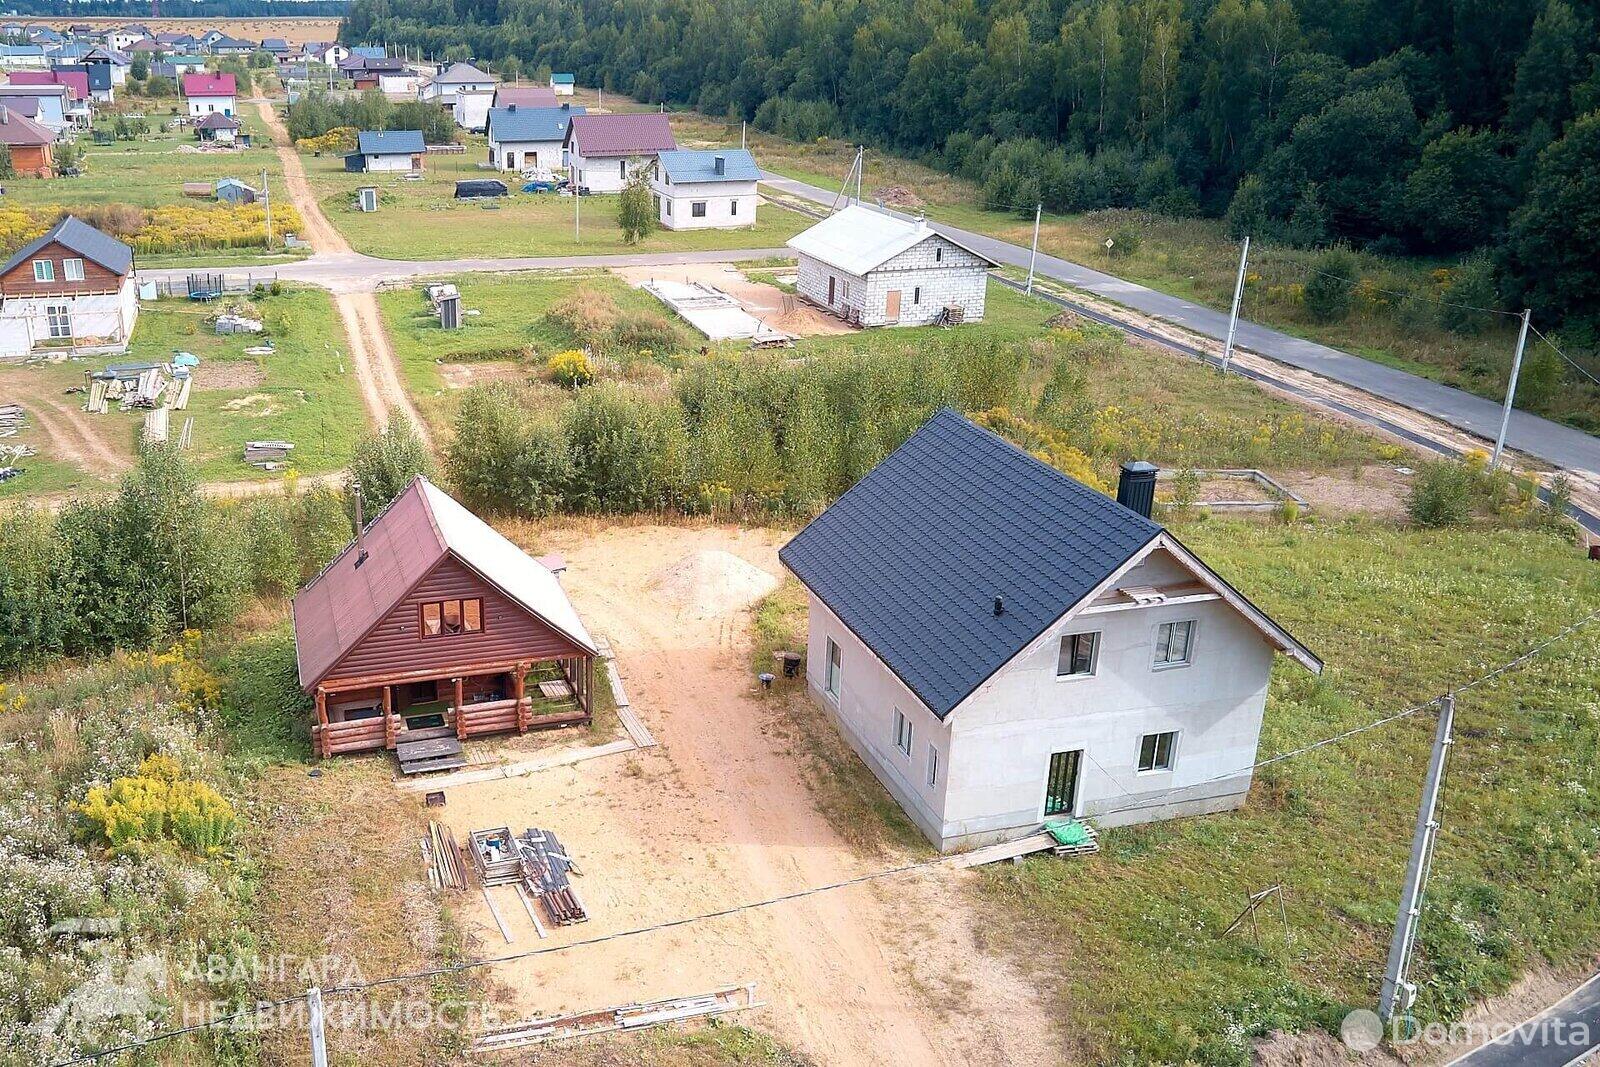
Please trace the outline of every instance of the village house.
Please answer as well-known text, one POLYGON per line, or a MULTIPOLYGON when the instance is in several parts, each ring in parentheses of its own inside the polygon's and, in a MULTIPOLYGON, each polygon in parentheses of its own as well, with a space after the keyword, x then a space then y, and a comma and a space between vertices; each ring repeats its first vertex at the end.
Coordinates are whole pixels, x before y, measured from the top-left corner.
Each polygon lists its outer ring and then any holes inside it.
POLYGON ((254 42, 221 34, 207 43, 206 47, 212 55, 221 56, 247 56, 253 53, 258 45, 254 42))
POLYGON ((123 351, 131 337, 139 311, 133 274, 133 251, 128 245, 70 215, 14 254, 0 269, 0 357, 19 357, 40 349, 64 346, 90 346, 105 351, 123 351))
POLYGON ((0 44, 0 70, 10 71, 19 70, 43 70, 49 65, 45 48, 38 44, 0 44))
POLYGON ((575 88, 575 76, 571 73, 551 73, 549 80, 549 87, 557 96, 573 96, 575 88))
POLYGON ((231 145, 236 142, 241 125, 238 120, 221 113, 213 113, 206 116, 195 124, 196 135, 198 140, 204 143, 231 145))
POLYGON ((586 721, 590 717, 596 647, 555 574, 420 475, 294 598, 292 608, 299 681, 316 702, 313 743, 319 756, 388 748, 396 749, 404 770, 436 769, 461 763, 459 742, 475 736, 586 721), (418 741, 446 741, 414 759, 407 750, 418 741))
POLYGON ((488 116, 494 96, 493 90, 457 90, 454 103, 450 108, 452 118, 458 127, 474 133, 485 133, 488 121, 488 116))
POLYGON ((126 26, 111 31, 105 35, 105 40, 110 47, 118 51, 127 52, 134 44, 151 38, 151 34, 146 28, 138 26, 126 26))
POLYGON ((567 130, 572 118, 586 114, 586 108, 567 105, 552 107, 530 107, 513 104, 491 109, 486 121, 489 145, 488 161, 496 170, 515 171, 524 169, 553 171, 567 164, 564 147, 567 130))
POLYGON ((501 108, 513 105, 532 107, 554 107, 559 106, 556 93, 549 87, 501 83, 495 86, 492 104, 492 108, 501 108))
POLYGON ((786 242, 798 255, 796 290, 801 297, 859 326, 901 326, 980 321, 984 315, 988 269, 997 266, 992 260, 933 230, 924 219, 909 220, 853 203, 786 242))
POLYGON ((55 176, 53 150, 56 133, 13 107, 13 103, 37 104, 31 97, 14 101, 0 96, 0 141, 8 150, 13 171, 18 177, 51 178, 55 176))
POLYGON ((232 73, 194 73, 184 75, 181 80, 181 91, 187 103, 189 117, 198 118, 210 114, 220 114, 231 117, 236 111, 236 80, 232 73))
POLYGON ((660 151, 652 185, 660 223, 665 229, 731 228, 755 225, 758 201, 757 188, 760 171, 751 153, 744 149, 678 150, 660 151))
POLYGON ((26 101, 35 109, 31 117, 36 123, 49 131, 54 139, 73 122, 68 114, 72 107, 71 90, 66 86, 51 83, 43 85, 10 84, 0 85, 0 105, 26 101))
POLYGON ((97 92, 93 85, 92 71, 85 64, 59 65, 47 71, 18 71, 11 74, 8 84, 12 86, 64 86, 69 90, 64 100, 65 116, 70 125, 87 126, 93 122, 93 101, 112 102, 112 95, 108 76, 104 81, 104 92, 97 92))
POLYGON ((807 685, 841 733, 930 841, 943 851, 1028 835, 1048 817, 1079 817, 1115 825, 1230 809, 1243 804, 1250 785, 1275 651, 1317 674, 1321 661, 1150 517, 1156 470, 1147 463, 1126 464, 1116 501, 1088 487, 945 408, 788 543, 779 558, 808 590, 807 685))
POLYGON ((131 65, 131 60, 125 54, 104 48, 93 48, 81 56, 81 61, 91 69, 98 69, 103 71, 113 87, 125 85, 131 65))
POLYGON ((359 131, 356 151, 345 156, 345 169, 352 172, 423 171, 426 149, 421 131, 408 130, 404 131, 359 131))
POLYGON ((350 56, 350 50, 345 46, 336 42, 311 44, 306 46, 305 51, 308 58, 332 67, 336 67, 350 56))
POLYGON ((666 116, 659 113, 576 114, 569 123, 565 143, 573 184, 579 189, 594 193, 619 193, 637 169, 653 167, 657 153, 677 147, 666 116))
POLYGON ((467 62, 456 62, 440 68, 420 89, 420 98, 425 102, 435 103, 444 108, 453 109, 459 92, 488 92, 493 90, 496 80, 494 76, 467 62))

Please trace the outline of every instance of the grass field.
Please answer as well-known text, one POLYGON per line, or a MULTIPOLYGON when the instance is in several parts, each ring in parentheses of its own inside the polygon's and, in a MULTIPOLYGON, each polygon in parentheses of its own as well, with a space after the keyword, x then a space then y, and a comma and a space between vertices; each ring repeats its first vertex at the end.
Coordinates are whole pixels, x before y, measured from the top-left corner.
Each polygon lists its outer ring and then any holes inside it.
POLYGON ((581 238, 574 239, 574 199, 550 194, 522 194, 516 176, 483 170, 476 164, 487 156, 486 141, 473 137, 465 155, 429 155, 424 180, 411 182, 396 174, 354 174, 344 171, 342 156, 304 156, 308 176, 326 215, 359 252, 392 259, 424 259, 584 255, 683 250, 776 248, 811 222, 802 215, 762 203, 752 228, 676 232, 659 230, 633 245, 625 244, 616 219, 618 197, 599 195, 582 198, 581 238), (492 202, 458 201, 452 197, 457 180, 493 177, 506 181, 512 195, 492 202), (368 184, 379 188, 379 211, 365 214, 354 206, 355 190, 368 184))

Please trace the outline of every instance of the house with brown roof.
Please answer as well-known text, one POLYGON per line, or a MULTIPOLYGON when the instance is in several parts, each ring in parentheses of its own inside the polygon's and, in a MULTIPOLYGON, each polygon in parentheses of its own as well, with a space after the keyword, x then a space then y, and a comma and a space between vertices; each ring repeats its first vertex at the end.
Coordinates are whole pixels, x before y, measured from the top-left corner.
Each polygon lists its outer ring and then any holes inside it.
POLYGON ((132 249, 127 244, 70 215, 16 252, 0 269, 0 358, 24 356, 34 351, 89 347, 99 351, 121 351, 128 345, 138 314, 132 249))
POLYGON ((314 747, 320 756, 393 748, 407 773, 461 765, 461 742, 477 736, 588 721, 597 648, 551 568, 527 554, 425 478, 418 476, 293 600, 293 614, 299 681, 315 699, 314 747))
POLYGON ((54 178, 53 145, 56 133, 23 112, 31 109, 37 114, 38 101, 33 98, 21 98, 15 102, 23 104, 22 108, 13 107, 10 99, 0 100, 0 142, 6 146, 14 172, 18 177, 54 178))
POLYGON ((678 147, 664 113, 624 113, 574 115, 568 127, 564 143, 574 184, 581 190, 597 193, 620 192, 634 173, 640 169, 653 170, 658 153, 678 147))

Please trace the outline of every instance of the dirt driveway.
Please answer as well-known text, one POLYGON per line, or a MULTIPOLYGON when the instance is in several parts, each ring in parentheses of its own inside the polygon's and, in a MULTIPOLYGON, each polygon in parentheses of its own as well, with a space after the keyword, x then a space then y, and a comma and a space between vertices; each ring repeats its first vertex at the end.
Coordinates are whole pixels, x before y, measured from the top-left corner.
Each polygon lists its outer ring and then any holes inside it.
MULTIPOLYGON (((631 702, 660 742, 657 748, 515 779, 451 788, 443 814, 459 835, 488 825, 541 826, 556 831, 585 872, 576 882, 592 920, 539 939, 509 888, 492 891, 516 941, 506 945, 479 892, 465 895, 458 911, 480 954, 498 954, 576 941, 760 900, 896 865, 910 856, 859 856, 818 812, 774 703, 758 700, 748 666, 748 600, 779 575, 776 533, 715 528, 617 526, 594 533, 558 531, 527 547, 563 552, 570 566, 564 581, 590 628, 613 642, 631 702)), ((767 1007, 741 1018, 829 1065, 1059 1063, 1051 1024, 1024 978, 977 945, 978 923, 959 882, 971 874, 942 869, 822 893, 769 907, 498 966, 492 974, 504 1009, 515 1017, 707 991, 718 986, 754 982, 767 1007)))

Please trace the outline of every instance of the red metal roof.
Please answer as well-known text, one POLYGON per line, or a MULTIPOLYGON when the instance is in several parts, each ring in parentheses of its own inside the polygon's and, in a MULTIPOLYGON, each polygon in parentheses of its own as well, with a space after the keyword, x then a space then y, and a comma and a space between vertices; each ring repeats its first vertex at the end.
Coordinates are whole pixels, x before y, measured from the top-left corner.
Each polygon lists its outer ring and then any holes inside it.
POLYGON ((660 113, 613 114, 575 115, 569 127, 567 145, 576 144, 581 155, 586 157, 607 156, 650 155, 677 147, 666 116, 660 113))
POLYGON ((189 97, 235 96, 237 91, 235 76, 230 73, 216 73, 206 72, 186 74, 182 78, 182 96, 189 97))
POLYGON ((295 596, 292 607, 300 682, 312 689, 448 556, 454 554, 486 580, 583 650, 592 651, 593 643, 551 573, 420 475, 367 526, 364 537, 366 557, 359 562, 355 540, 295 596))

